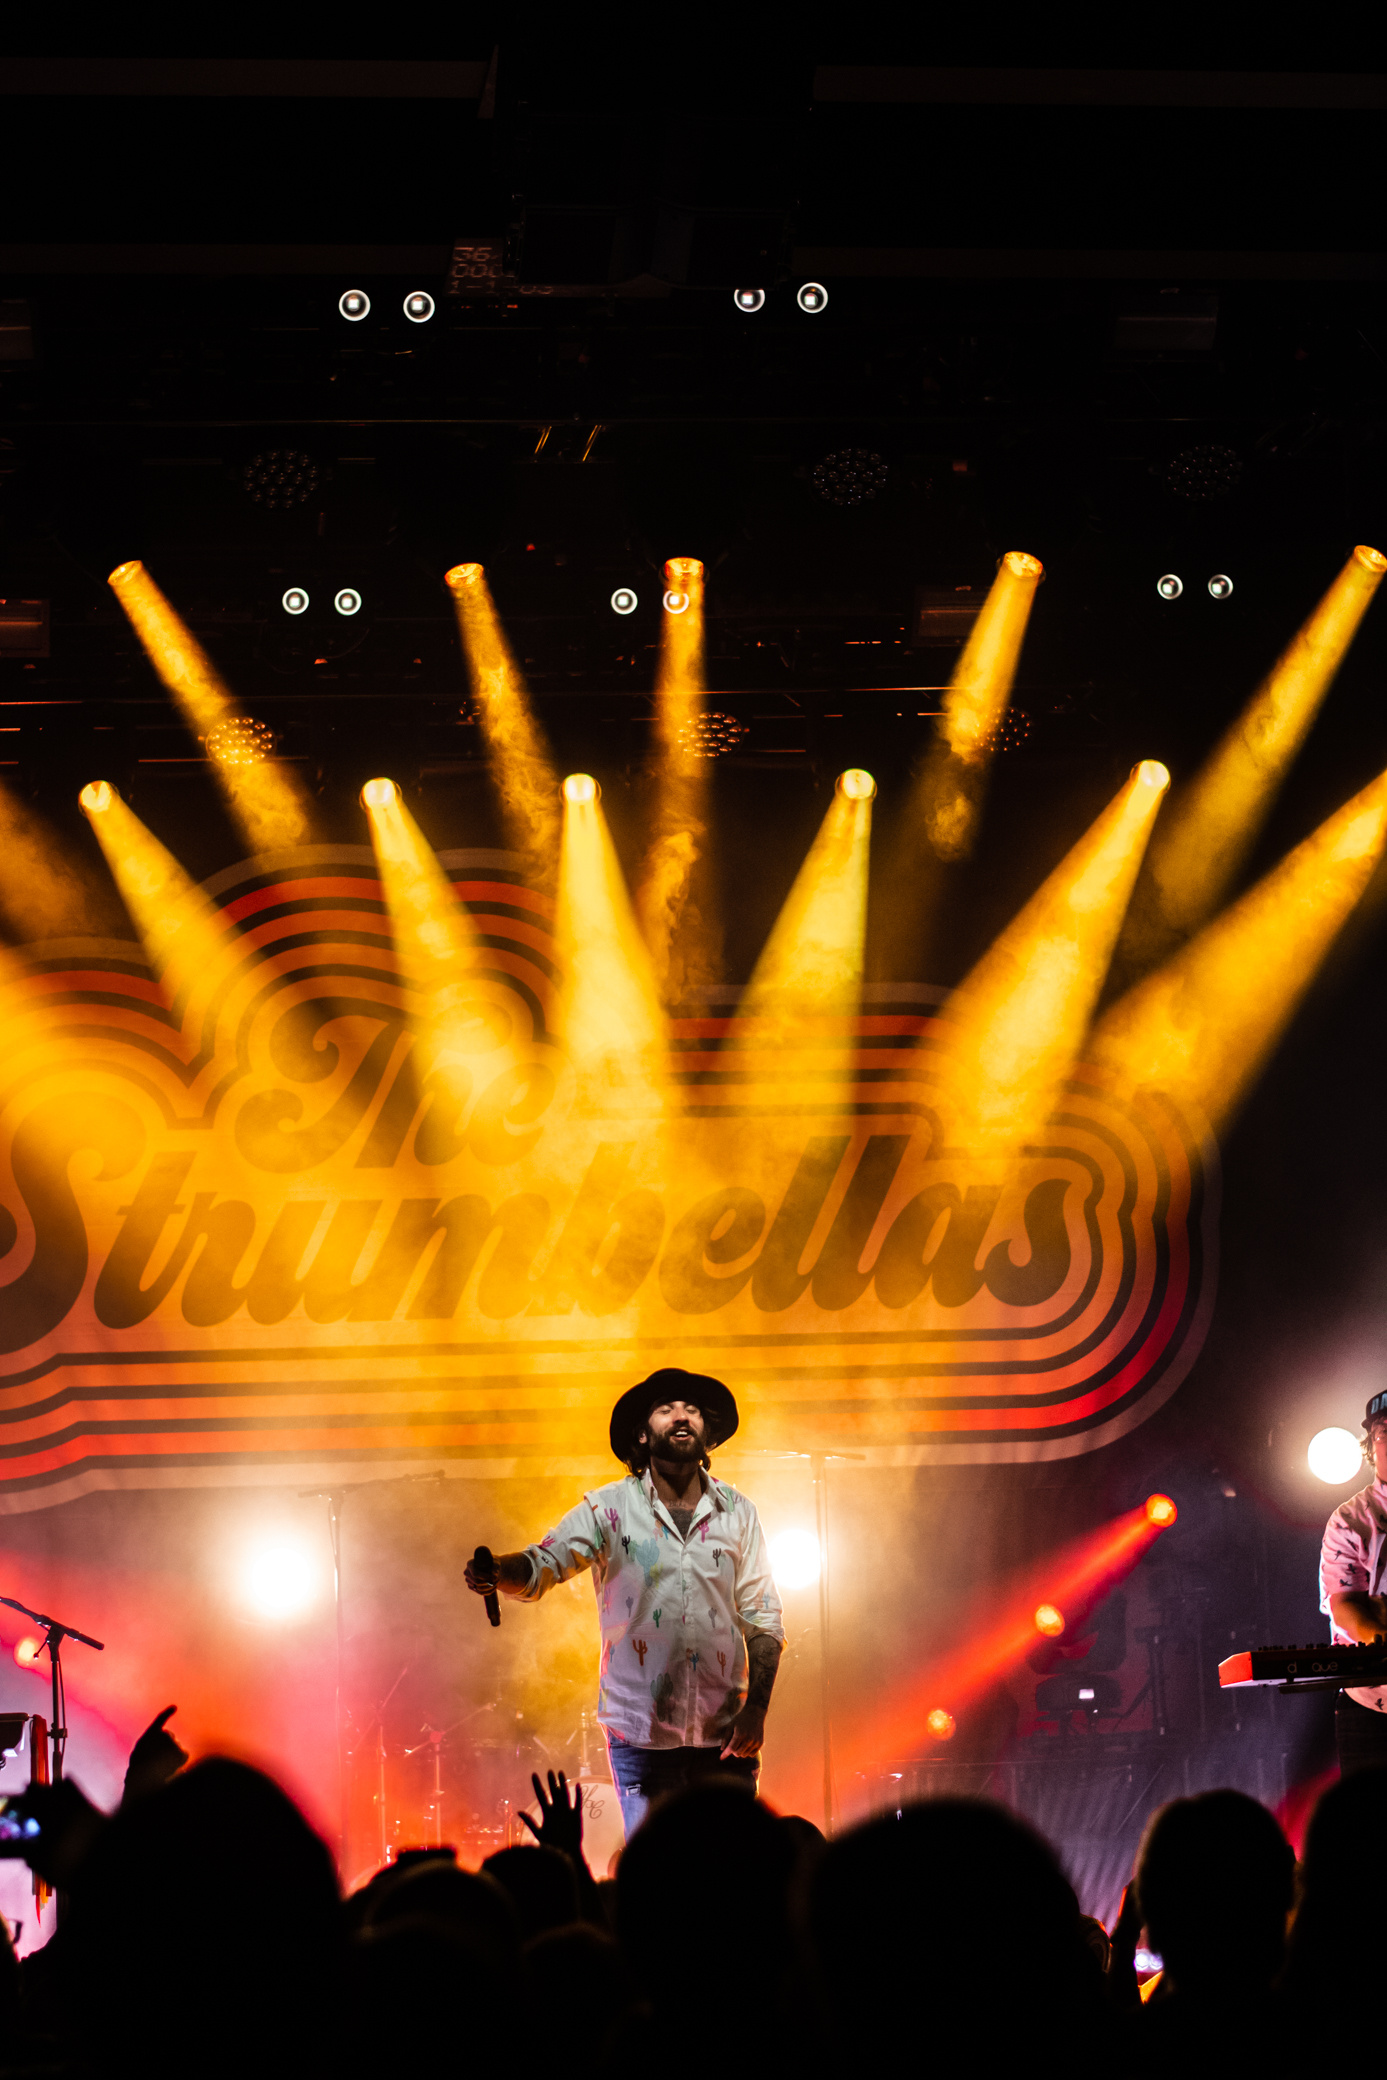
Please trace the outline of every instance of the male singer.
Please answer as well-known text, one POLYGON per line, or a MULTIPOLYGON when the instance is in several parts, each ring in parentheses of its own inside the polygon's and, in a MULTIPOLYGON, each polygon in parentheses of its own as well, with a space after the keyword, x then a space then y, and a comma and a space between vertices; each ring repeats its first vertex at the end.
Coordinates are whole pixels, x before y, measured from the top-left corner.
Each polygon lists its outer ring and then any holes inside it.
MULTIPOLYGON (((1387 1637, 1387 1463, 1387 1394, 1385 1390, 1369 1399, 1364 1418, 1363 1453, 1376 1478, 1331 1512, 1324 1534, 1320 1569, 1321 1609, 1330 1616, 1335 1643, 1370 1643, 1387 1637)), ((1387 1762, 1387 1686, 1349 1688, 1340 1692, 1336 1712, 1336 1735, 1341 1772, 1374 1763, 1387 1762)))
POLYGON ((708 1453, 731 1437, 739 1425, 735 1400, 724 1383, 667 1367, 621 1395, 610 1418, 611 1449, 629 1467, 629 1476, 589 1492, 538 1545, 494 1557, 494 1577, 483 1579, 469 1563, 464 1579, 475 1594, 497 1589, 510 1598, 531 1602, 591 1566, 602 1639, 598 1707, 628 1839, 653 1799, 710 1771, 733 1772, 755 1791, 768 1708, 783 1642, 782 1615, 754 1505, 710 1474, 708 1453))

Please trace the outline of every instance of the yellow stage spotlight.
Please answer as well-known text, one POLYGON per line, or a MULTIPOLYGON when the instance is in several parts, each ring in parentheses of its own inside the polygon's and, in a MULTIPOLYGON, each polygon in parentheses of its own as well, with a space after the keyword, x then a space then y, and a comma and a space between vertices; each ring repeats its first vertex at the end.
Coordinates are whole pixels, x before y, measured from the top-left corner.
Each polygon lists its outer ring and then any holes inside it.
POLYGON ((234 743, 245 749, 244 728, 264 729, 239 715, 235 702, 200 645, 139 561, 133 560, 117 566, 108 580, 166 688, 172 693, 194 731, 207 742, 212 764, 233 812, 252 848, 260 852, 301 844, 309 836, 308 802, 291 770, 273 763, 264 747, 250 759, 225 755, 234 743))
POLYGON ((943 732, 951 751, 971 764, 981 762, 987 755, 1008 702, 1035 593, 1044 571, 1037 557, 1013 550, 1005 555, 946 692, 943 732))
POLYGON ((640 1108, 656 1103, 662 1080, 663 1023, 654 977, 591 776, 573 775, 565 788, 555 938, 562 978, 555 1020, 558 1034, 579 1072, 581 1091, 591 1098, 602 1084, 616 1084, 640 1108), (588 783, 578 794, 570 791, 573 780, 588 783))
POLYGON ((126 805, 117 791, 102 779, 86 785, 78 796, 154 971, 160 976, 171 1002, 178 1005, 185 996, 223 972, 227 936, 237 930, 199 890, 176 859, 126 805))
POLYGON ((468 913, 458 901, 447 874, 403 802, 398 785, 386 777, 368 781, 361 790, 402 973, 410 991, 410 1018, 417 1042, 417 1080, 422 1088, 428 1079, 440 1080, 451 1103, 460 1108, 469 1102, 482 1057, 489 1076, 502 1066, 497 1054, 510 1039, 510 1023, 489 986, 477 976, 478 943, 468 913))
POLYGON ((849 769, 839 776, 837 787, 844 795, 853 800, 865 800, 873 798, 876 793, 876 783, 872 776, 862 769, 849 769))
POLYGON ((1012 1152, 1039 1134, 1051 1109, 1055 1088, 1079 1051, 1104 981, 1127 903, 1169 776, 1157 761, 1145 761, 950 997, 943 1014, 949 1036, 942 1078, 952 1112, 951 1133, 962 1144, 999 1154, 1012 1152))
POLYGON ((552 875, 559 845, 558 784, 540 728, 531 711, 521 673, 509 647, 480 563, 467 563, 454 566, 444 576, 453 600, 471 684, 512 844, 530 856, 546 876, 552 875))
POLYGON ((929 843, 940 859, 965 857, 975 839, 985 776, 1006 711, 1035 594, 1044 572, 1040 560, 1024 552, 1006 553, 946 691, 938 737, 922 773, 919 806, 929 843))
POLYGON ((563 791, 566 802, 576 805, 592 803, 600 798, 600 788, 592 776, 585 774, 573 774, 566 777, 563 784, 563 791))
POLYGON ((743 998, 743 1014, 793 1027, 803 1017, 850 1015, 856 1011, 860 989, 865 928, 873 785, 868 774, 844 774, 758 961, 743 998))
POLYGON ((690 900, 694 872, 706 844, 709 760, 701 756, 697 725, 704 699, 704 567, 697 558, 678 557, 667 560, 656 700, 657 756, 650 839, 636 881, 636 909, 659 988, 667 1003, 684 997, 692 986, 711 979, 717 962, 707 919, 690 900))
POLYGON ((1133 975, 1151 967, 1212 915, 1232 886, 1246 860, 1288 770, 1299 751, 1387 569, 1387 558, 1373 547, 1357 546, 1316 608, 1193 780, 1175 794, 1150 847, 1119 949, 1119 969, 1133 975))
POLYGON ((1344 805, 1248 892, 1109 1010, 1095 1028, 1085 1054, 1114 1073, 1127 1088, 1164 1092, 1195 1120, 1202 1114, 1218 1130, 1236 1110, 1366 887, 1387 843, 1387 778, 1385 773, 1344 805))
POLYGON ((909 807, 894 830, 881 883, 885 898, 875 919, 875 971, 884 978, 901 979, 918 974, 926 951, 922 943, 939 900, 948 866, 970 855, 977 835, 989 766, 1001 732, 1036 590, 1045 573, 1037 557, 1014 550, 1005 555, 947 689, 937 732, 913 783, 909 807))

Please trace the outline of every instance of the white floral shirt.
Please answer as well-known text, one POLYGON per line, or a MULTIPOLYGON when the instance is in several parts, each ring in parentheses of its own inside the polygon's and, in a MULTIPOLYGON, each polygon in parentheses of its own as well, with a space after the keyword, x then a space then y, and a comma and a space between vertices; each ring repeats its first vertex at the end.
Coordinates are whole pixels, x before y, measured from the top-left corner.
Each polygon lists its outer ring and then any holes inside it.
POLYGON ((536 1601, 554 1587, 591 1567, 602 1636, 598 1719, 611 1738, 644 1748, 720 1744, 745 1700, 747 1683, 746 1635, 761 1631, 783 1642, 782 1610, 755 1506, 729 1484, 702 1473, 702 1494, 684 1540, 647 1474, 630 1476, 589 1492, 543 1540, 527 1548, 533 1575, 524 1600, 536 1601))
MULTIPOLYGON (((1320 1568, 1321 1610, 1328 1615, 1332 1593, 1359 1591, 1379 1595, 1384 1593, 1384 1579, 1387 1575, 1387 1484, 1377 1480, 1349 1498, 1330 1515, 1323 1539, 1320 1568)), ((1346 1695, 1364 1707, 1387 1712, 1387 1686, 1348 1689, 1346 1695)), ((1350 1637, 1336 1626, 1331 1629, 1334 1643, 1351 1644, 1350 1637)))

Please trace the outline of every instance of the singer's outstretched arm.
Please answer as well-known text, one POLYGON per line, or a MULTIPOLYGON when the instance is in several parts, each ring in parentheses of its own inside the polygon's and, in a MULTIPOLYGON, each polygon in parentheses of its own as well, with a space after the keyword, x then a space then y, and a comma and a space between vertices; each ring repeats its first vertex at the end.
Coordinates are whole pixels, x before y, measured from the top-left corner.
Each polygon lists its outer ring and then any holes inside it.
POLYGON ((463 1572, 467 1587, 475 1593, 483 1596, 494 1591, 512 1598, 523 1595, 529 1588, 531 1580, 531 1567, 528 1554, 523 1551, 494 1555, 495 1576, 491 1579, 483 1579, 477 1575, 472 1562, 468 1562, 463 1572))

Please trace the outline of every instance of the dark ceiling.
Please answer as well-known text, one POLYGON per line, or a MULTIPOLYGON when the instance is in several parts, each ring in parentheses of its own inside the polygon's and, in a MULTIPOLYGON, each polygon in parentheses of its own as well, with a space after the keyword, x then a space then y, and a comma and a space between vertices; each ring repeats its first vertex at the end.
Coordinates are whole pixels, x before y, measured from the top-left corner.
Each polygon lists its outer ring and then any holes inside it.
MULTIPOLYGON (((1078 815, 1139 755, 1185 770, 1238 706, 1357 540, 1383 543, 1387 323, 1374 198, 1387 77, 1326 46, 1313 73, 1273 46, 1242 55, 1200 39, 1203 70, 1151 70, 1151 53, 1014 38, 1006 67, 955 34, 927 54, 843 44, 624 59, 511 35, 503 20, 448 58, 15 57, 0 63, 8 174, 0 285, 0 588, 50 605, 38 651, 0 650, 0 756, 30 788, 66 789, 96 730, 121 738, 141 789, 195 781, 199 750, 179 725, 104 583, 115 561, 141 556, 243 697, 329 790, 367 762, 473 805, 478 759, 442 572, 458 559, 482 559, 562 762, 628 777, 646 759, 663 558, 695 553, 707 563, 709 685, 752 730, 737 754, 748 805, 863 762, 891 785, 911 769, 968 620, 1004 549, 1029 548, 1046 562, 997 788, 1071 795, 1078 815), (849 450, 874 481, 858 504, 825 497, 849 450), (434 298, 426 323, 405 316, 410 291, 434 298), (805 280, 827 288, 823 310, 798 307, 805 280), (355 288, 371 307, 353 323, 338 300, 355 288), (739 311, 736 288, 765 288, 764 308, 739 311), (350 620, 331 606, 343 586, 364 602, 350 620), (280 603, 293 585, 312 602, 296 619, 280 603), (629 617, 608 604, 619 585, 639 595, 629 617), (1155 580, 1173 570, 1185 589, 1168 604, 1155 580), (290 504, 263 495, 288 470, 290 504)), ((1369 620, 1270 845, 1387 761, 1379 688, 1386 636, 1369 620)))

